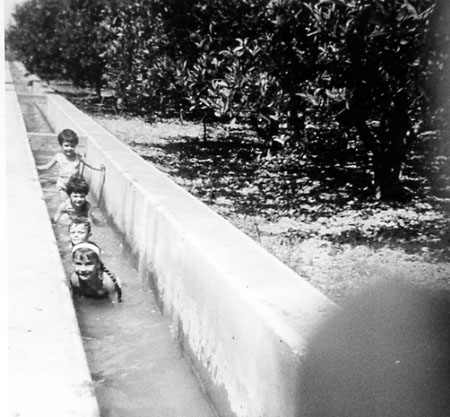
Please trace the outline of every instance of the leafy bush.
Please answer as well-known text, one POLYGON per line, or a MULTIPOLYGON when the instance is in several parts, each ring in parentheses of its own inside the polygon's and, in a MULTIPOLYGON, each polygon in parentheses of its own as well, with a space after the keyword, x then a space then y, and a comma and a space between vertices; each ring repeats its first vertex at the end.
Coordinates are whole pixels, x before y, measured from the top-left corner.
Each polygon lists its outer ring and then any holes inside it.
POLYGON ((332 74, 334 85, 343 89, 344 93, 340 105, 341 110, 337 120, 348 129, 355 129, 366 150, 371 156, 372 167, 377 194, 383 199, 398 195, 401 170, 408 151, 409 141, 415 139, 414 125, 418 123, 421 110, 425 110, 425 96, 422 84, 424 72, 427 64, 420 59, 424 44, 426 30, 434 1, 393 1, 389 2, 364 0, 345 10, 345 29, 341 31, 337 53, 334 59, 337 70, 332 74))
POLYGON ((320 0, 184 0, 139 0, 122 2, 118 0, 31 0, 16 9, 17 24, 9 31, 8 40, 19 51, 20 57, 31 70, 45 76, 64 76, 81 85, 89 83, 99 91, 104 84, 115 91, 118 109, 140 115, 150 121, 159 116, 175 116, 198 119, 205 123, 234 121, 252 126, 266 148, 266 155, 272 155, 281 149, 298 153, 325 164, 356 162, 362 171, 372 171, 374 193, 383 200, 401 196, 401 175, 412 145, 423 138, 422 132, 439 128, 447 131, 450 94, 440 94, 432 85, 447 82, 449 52, 445 33, 440 32, 442 16, 450 9, 443 0, 320 0))
POLYGON ((94 87, 99 95, 103 84, 103 73, 104 61, 101 57, 103 45, 99 36, 99 23, 103 18, 105 6, 109 0, 70 0, 63 2, 56 0, 30 0, 17 7, 14 16, 16 22, 7 32, 7 43, 18 53, 18 58, 25 64, 29 71, 35 72, 44 79, 69 79, 79 86, 84 86, 86 83, 94 87))
POLYGON ((44 78, 58 78, 64 74, 64 68, 62 60, 61 47, 58 34, 58 27, 62 9, 61 2, 57 0, 48 0, 44 2, 37 0, 30 0, 16 8, 14 15, 13 14, 16 24, 7 31, 6 39, 9 45, 16 53, 18 59, 22 61, 29 71, 37 73, 44 78))

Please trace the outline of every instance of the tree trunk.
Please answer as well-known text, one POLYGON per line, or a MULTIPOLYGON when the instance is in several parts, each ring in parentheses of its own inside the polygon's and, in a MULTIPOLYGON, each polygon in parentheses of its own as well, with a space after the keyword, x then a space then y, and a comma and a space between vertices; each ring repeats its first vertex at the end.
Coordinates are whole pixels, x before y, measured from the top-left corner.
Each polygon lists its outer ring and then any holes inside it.
POLYGON ((305 107, 304 103, 300 103, 298 97, 291 95, 289 103, 289 125, 293 132, 293 136, 291 139, 294 144, 298 143, 304 138, 305 134, 305 119, 304 114, 300 120, 299 115, 298 117, 299 112, 304 113, 305 107))
POLYGON ((394 160, 386 155, 381 158, 373 158, 374 176, 375 195, 377 199, 386 200, 394 200, 400 197, 402 188, 400 181, 400 176, 402 163, 402 159, 396 159, 394 160))
POLYGON ((378 169, 375 172, 376 188, 376 197, 382 199, 395 199, 400 197, 401 189, 400 181, 403 163, 406 159, 406 139, 407 133, 410 127, 407 109, 407 98, 406 94, 400 94, 394 98, 391 109, 387 111, 380 123, 379 136, 379 140, 382 144, 381 160, 376 161, 378 169))
POLYGON ((359 135, 368 150, 372 151, 372 161, 374 180, 375 195, 377 199, 387 200, 398 199, 401 195, 402 188, 400 183, 401 177, 402 167, 405 160, 407 151, 406 140, 407 133, 410 128, 409 119, 407 112, 406 95, 398 95, 393 101, 392 106, 385 114, 380 122, 380 125, 375 134, 370 128, 364 120, 360 120, 355 124, 359 135))

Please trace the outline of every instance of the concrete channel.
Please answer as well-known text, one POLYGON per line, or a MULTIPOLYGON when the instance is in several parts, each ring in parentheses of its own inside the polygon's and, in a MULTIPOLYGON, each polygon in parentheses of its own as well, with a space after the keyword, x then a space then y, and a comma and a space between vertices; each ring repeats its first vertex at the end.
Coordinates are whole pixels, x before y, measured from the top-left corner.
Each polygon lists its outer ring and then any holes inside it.
POLYGON ((51 227, 27 137, 26 129, 10 74, 6 71, 6 88, 5 95, 7 164, 6 168, 7 190, 8 298, 8 333, 9 415, 22 417, 53 416, 94 417, 100 415, 73 307, 55 239, 51 227))
MULTIPOLYGON (((8 150, 12 135, 22 148, 16 154, 28 155, 25 159, 8 152, 8 178, 22 176, 21 163, 28 165, 30 187, 34 188, 34 198, 27 197, 27 201, 40 201, 41 218, 36 221, 45 232, 43 241, 36 230, 36 244, 43 250, 53 248, 53 258, 42 265, 55 265, 56 272, 48 271, 47 281, 60 289, 46 294, 55 303, 65 302, 68 318, 59 313, 45 319, 70 329, 72 348, 77 351, 78 362, 50 365, 64 374, 65 368, 78 373, 75 378, 80 386, 89 387, 87 392, 57 383, 59 376, 53 381, 68 397, 84 395, 85 405, 75 412, 69 409, 70 402, 62 401, 68 408, 57 415, 95 415, 99 412, 88 370, 74 311, 65 282, 65 277, 39 185, 25 126, 18 113, 17 94, 31 94, 36 106, 45 117, 54 133, 69 127, 79 134, 89 162, 106 165, 105 178, 93 171, 85 172, 94 195, 99 196, 101 212, 114 225, 130 252, 139 280, 153 290, 144 296, 154 299, 174 341, 200 380, 205 396, 220 416, 259 417, 287 417, 300 415, 302 406, 302 359, 309 339, 318 325, 337 308, 331 301, 258 245, 177 185, 62 97, 48 90, 36 79, 30 79, 28 92, 13 91, 10 77, 7 77, 8 109, 8 150)), ((16 276, 29 275, 32 267, 16 261, 16 269, 9 267, 9 282, 20 282, 16 276)), ((33 376, 29 389, 31 397, 31 385, 41 387, 37 379, 46 373, 33 372, 42 353, 39 349, 27 365, 33 376)), ((11 398, 19 397, 20 382, 29 377, 13 367, 9 373, 18 384, 12 385, 11 398)), ((22 200, 12 188, 8 194, 9 213, 16 213, 22 200)), ((120 415, 201 416, 195 411, 176 414, 143 414, 141 409, 137 414, 118 414, 108 411, 111 416, 120 415)), ((10 285, 10 299, 20 300, 16 290, 10 285)), ((43 386, 42 398, 51 395, 52 388, 43 386)), ((17 415, 49 415, 49 413, 24 413, 17 411, 17 415)), ((31 229, 23 226, 21 242, 31 229)), ((42 347, 51 342, 42 333, 42 347)), ((18 311, 12 310, 10 322, 14 322, 18 311)), ((16 251, 11 245, 10 257, 14 261, 16 251)), ((14 363, 20 363, 20 354, 12 357, 14 363)), ((34 135, 41 142, 45 136, 34 135)), ((18 349, 23 348, 17 340, 18 349)), ((34 252, 32 247, 26 253, 34 252)))

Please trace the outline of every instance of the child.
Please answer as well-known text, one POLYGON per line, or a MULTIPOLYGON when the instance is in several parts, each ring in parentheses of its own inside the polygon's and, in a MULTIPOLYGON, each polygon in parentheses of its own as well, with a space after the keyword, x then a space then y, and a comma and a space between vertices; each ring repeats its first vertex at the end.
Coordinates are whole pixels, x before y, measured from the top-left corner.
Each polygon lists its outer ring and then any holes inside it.
MULTIPOLYGON (((97 246, 94 242, 90 241, 91 233, 91 224, 87 219, 75 217, 69 227, 69 237, 71 245, 71 248, 80 243, 91 243, 97 246)), ((110 275, 114 281, 115 279, 112 272, 104 265, 103 261, 101 261, 101 265, 104 272, 110 275)))
POLYGON ((91 222, 93 221, 90 204, 86 199, 86 197, 89 192, 89 186, 85 180, 79 175, 74 175, 69 180, 65 189, 70 197, 60 204, 55 213, 52 220, 55 225, 57 223, 62 215, 67 214, 72 220, 77 217, 80 218, 85 218, 91 222))
POLYGON ((69 226, 69 236, 72 247, 79 243, 85 242, 89 242, 91 235, 91 223, 87 219, 75 217, 72 222, 69 226))
POLYGON ((100 259, 100 248, 95 244, 91 242, 83 242, 75 245, 72 249, 72 256, 74 267, 74 272, 70 279, 71 287, 74 295, 90 297, 91 298, 105 298, 109 297, 112 301, 122 302, 122 289, 116 277, 111 272, 106 269, 100 259))
POLYGON ((77 135, 72 129, 65 129, 58 134, 58 141, 61 147, 61 152, 57 152, 51 160, 46 164, 37 166, 37 170, 48 170, 56 164, 59 164, 59 172, 56 184, 58 189, 61 201, 64 201, 67 197, 67 183, 71 176, 79 173, 81 164, 83 164, 94 170, 104 170, 104 165, 100 166, 100 168, 96 168, 87 163, 87 161, 83 159, 82 155, 76 152, 76 147, 78 146, 79 140, 77 135))

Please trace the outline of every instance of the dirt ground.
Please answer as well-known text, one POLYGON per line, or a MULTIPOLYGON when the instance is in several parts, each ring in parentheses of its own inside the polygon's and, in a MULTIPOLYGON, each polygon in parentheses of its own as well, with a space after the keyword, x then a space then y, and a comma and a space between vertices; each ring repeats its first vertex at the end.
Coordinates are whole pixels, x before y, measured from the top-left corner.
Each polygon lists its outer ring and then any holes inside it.
MULTIPOLYGON (((240 193, 222 192, 232 187, 234 174, 227 165, 228 172, 219 172, 223 181, 219 185, 210 178, 218 173, 211 171, 211 164, 205 171, 203 167, 211 163, 219 166, 221 162, 208 153, 189 153, 192 147, 205 148, 203 141, 203 128, 200 124, 165 122, 147 123, 139 118, 104 115, 98 113, 92 115, 99 123, 144 158, 166 173, 177 183, 192 193, 252 238, 337 303, 367 286, 380 280, 403 280, 407 282, 436 289, 450 290, 449 224, 447 214, 422 200, 413 205, 394 207, 378 205, 370 210, 366 207, 352 209, 348 206, 329 216, 330 209, 324 216, 314 218, 282 207, 277 212, 277 204, 263 210, 246 210, 239 201, 243 194, 250 197, 254 183, 239 184, 240 193), (228 176, 230 180, 225 187, 223 178, 228 176)), ((210 128, 208 132, 213 137, 224 137, 229 133, 226 128, 210 128)), ((235 172, 239 173, 242 167, 237 163, 235 172)), ((206 148, 210 153, 215 145, 206 148)), ((255 206, 260 201, 255 197, 255 206)))
MULTIPOLYGON (((337 303, 377 282, 400 280, 419 286, 450 293, 450 175, 441 177, 441 198, 430 192, 430 185, 425 178, 411 168, 404 178, 412 197, 406 203, 390 204, 375 201, 367 195, 352 194, 350 183, 358 182, 361 172, 343 167, 334 167, 334 176, 319 170, 314 162, 296 158, 279 160, 264 158, 264 150, 248 129, 233 125, 207 125, 206 138, 203 124, 176 120, 146 121, 142 118, 119 114, 109 101, 108 94, 99 102, 88 89, 77 89, 68 83, 53 82, 51 87, 71 101, 146 160, 164 172, 177 183, 224 217, 337 303), (352 176, 343 181, 349 171, 352 176)), ((449 160, 444 158, 439 163, 446 166, 449 160)), ((409 165, 414 169, 414 161, 409 165)))

